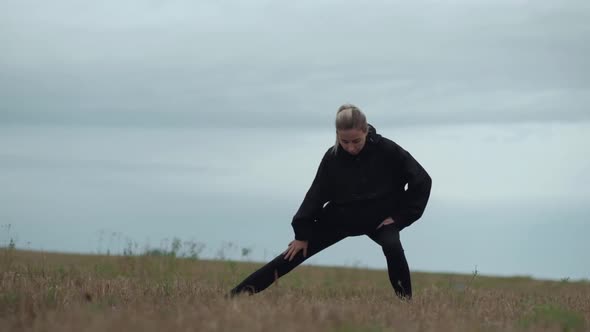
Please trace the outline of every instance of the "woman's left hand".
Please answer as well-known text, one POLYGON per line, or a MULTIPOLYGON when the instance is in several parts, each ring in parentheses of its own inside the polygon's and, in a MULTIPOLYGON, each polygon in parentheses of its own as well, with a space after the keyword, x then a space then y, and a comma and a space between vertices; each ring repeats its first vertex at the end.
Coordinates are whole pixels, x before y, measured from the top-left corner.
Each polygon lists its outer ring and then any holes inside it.
POLYGON ((395 221, 390 217, 389 217, 383 221, 376 229, 382 228, 381 227, 386 225, 393 224, 395 221))

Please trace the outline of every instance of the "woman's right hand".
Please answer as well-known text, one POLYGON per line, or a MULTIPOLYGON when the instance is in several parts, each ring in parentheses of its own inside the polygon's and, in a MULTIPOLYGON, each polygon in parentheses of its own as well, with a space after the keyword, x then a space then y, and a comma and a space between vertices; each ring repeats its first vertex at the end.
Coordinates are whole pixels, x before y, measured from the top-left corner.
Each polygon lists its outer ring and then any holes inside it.
POLYGON ((288 248, 288 249, 283 252, 285 260, 287 260, 292 261, 294 257, 298 254, 299 251, 303 250, 303 257, 307 257, 307 253, 308 241, 294 240, 289 243, 288 248))

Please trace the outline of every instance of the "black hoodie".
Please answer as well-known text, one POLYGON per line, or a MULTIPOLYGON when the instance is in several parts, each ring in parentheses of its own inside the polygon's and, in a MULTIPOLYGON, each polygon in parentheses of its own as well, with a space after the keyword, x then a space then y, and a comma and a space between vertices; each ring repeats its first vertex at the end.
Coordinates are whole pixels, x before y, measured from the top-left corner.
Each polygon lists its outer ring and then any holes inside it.
POLYGON ((375 201, 386 202, 383 219, 389 216, 395 220, 394 225, 400 230, 408 226, 421 217, 428 201, 431 187, 431 178, 421 165, 405 150, 394 142, 378 134, 373 126, 369 125, 369 131, 365 145, 359 154, 351 155, 339 146, 335 154, 333 147, 327 150, 319 166, 314 180, 292 222, 296 240, 309 240, 311 233, 311 227, 313 222, 320 222, 323 207, 327 203, 332 206, 366 206, 375 201))

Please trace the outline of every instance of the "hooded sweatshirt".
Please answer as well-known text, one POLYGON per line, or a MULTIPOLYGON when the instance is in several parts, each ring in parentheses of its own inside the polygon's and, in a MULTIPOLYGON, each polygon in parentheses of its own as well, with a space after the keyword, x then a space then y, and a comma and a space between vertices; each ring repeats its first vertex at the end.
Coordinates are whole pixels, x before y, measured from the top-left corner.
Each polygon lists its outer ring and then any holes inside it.
POLYGON ((369 130, 365 145, 357 155, 351 155, 339 146, 336 152, 332 146, 325 153, 321 161, 312 184, 292 221, 296 240, 309 240, 314 222, 322 222, 327 210, 338 210, 340 216, 348 216, 342 223, 342 228, 356 223, 357 229, 372 230, 388 216, 394 220, 394 225, 399 231, 410 225, 421 217, 428 201, 431 188, 431 178, 421 165, 405 150, 393 141, 378 134, 373 126, 369 125, 369 130), (363 218, 362 213, 349 213, 353 211, 365 211, 374 218, 363 218))

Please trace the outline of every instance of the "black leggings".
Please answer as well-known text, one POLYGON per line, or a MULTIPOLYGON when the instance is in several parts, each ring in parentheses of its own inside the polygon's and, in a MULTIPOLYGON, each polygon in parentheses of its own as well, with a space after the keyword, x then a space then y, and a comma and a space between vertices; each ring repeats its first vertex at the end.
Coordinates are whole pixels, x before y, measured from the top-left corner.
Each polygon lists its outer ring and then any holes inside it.
MULTIPOLYGON (((283 254, 279 255, 271 261, 250 275, 238 285, 230 291, 231 297, 240 293, 253 294, 264 290, 276 280, 289 272, 308 258, 328 247, 349 236, 346 232, 338 231, 333 228, 316 224, 312 237, 308 242, 307 257, 303 257, 303 249, 299 252, 292 261, 285 260, 283 254)), ((386 225, 365 234, 382 247, 387 263, 389 279, 397 296, 401 298, 410 299, 412 295, 410 273, 408 265, 400 239, 399 231, 392 225, 386 225)))

